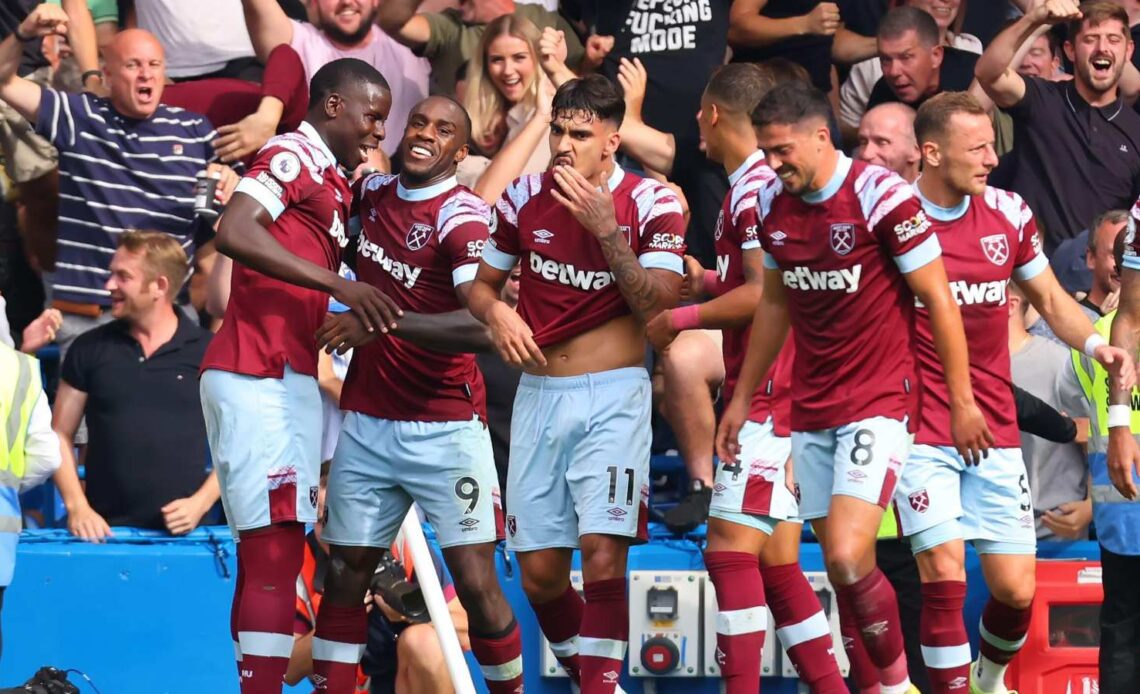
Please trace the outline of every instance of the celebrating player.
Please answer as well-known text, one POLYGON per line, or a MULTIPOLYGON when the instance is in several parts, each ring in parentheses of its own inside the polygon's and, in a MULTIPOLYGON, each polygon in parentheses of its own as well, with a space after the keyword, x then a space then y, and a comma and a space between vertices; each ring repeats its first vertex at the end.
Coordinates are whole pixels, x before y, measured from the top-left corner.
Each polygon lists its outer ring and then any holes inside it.
MULTIPOLYGON (((498 584, 493 553, 502 528, 498 483, 486 421, 485 389, 471 350, 490 346, 485 329, 465 308, 492 217, 490 206, 456 181, 456 167, 467 155, 471 124, 465 109, 450 98, 435 96, 421 101, 411 111, 400 147, 403 169, 399 176, 374 174, 363 179, 356 207, 363 225, 356 260, 357 276, 391 296, 404 312, 395 330, 357 347, 345 381, 340 406, 347 413, 330 470, 324 540, 330 544, 331 563, 313 645, 315 671, 329 693, 351 693, 367 635, 367 614, 362 600, 381 556, 394 539, 413 500, 420 505, 434 527, 459 598, 469 617, 472 648, 492 694, 513 694, 523 688, 520 630, 498 584), (461 338, 465 327, 479 338, 475 345, 461 338)), ((354 314, 331 317, 317 339, 337 348, 362 342, 367 336, 354 314)))
POLYGON ((618 684, 628 637, 626 561, 630 541, 645 538, 650 432, 650 383, 644 367, 645 322, 677 301, 681 281, 684 226, 679 200, 665 186, 621 170, 614 161, 625 104, 618 89, 602 76, 589 76, 562 84, 554 97, 551 133, 552 169, 514 180, 497 205, 497 227, 488 243, 470 297, 471 313, 490 327, 496 349, 505 360, 524 369, 514 407, 507 495, 508 545, 518 553, 525 590, 553 650, 586 694, 613 693, 618 684), (498 298, 511 270, 521 260, 518 313, 498 298), (585 607, 568 581, 573 548, 581 546, 585 607))
POLYGON ((261 151, 220 219, 216 247, 234 260, 230 296, 222 328, 210 344, 202 364, 201 397, 211 452, 222 488, 222 500, 238 545, 238 573, 230 619, 243 694, 280 693, 293 643, 294 584, 303 560, 305 523, 315 522, 320 459, 321 403, 317 382, 317 352, 312 339, 326 312, 329 293, 358 313, 370 327, 387 330, 398 315, 390 300, 372 286, 343 279, 338 274, 351 193, 340 167, 355 168, 379 145, 392 98, 382 74, 362 61, 344 58, 325 65, 312 77, 308 115, 297 131, 271 139, 261 151))
POLYGON ((922 392, 922 408, 915 443, 895 494, 902 532, 909 537, 919 567, 923 597, 921 628, 922 650, 935 694, 959 692, 968 680, 970 694, 1005 694, 1004 672, 1025 639, 1035 587, 1036 530, 1011 383, 1006 287, 1011 279, 1062 340, 1100 362, 1122 384, 1132 379, 1133 361, 1122 349, 1110 347, 1054 276, 1043 253, 1031 210, 1017 194, 986 186, 987 176, 997 164, 991 120, 982 106, 966 92, 948 92, 933 97, 919 109, 914 126, 923 157, 923 174, 913 187, 938 236, 951 290, 961 311, 969 346, 969 373, 977 401, 995 438, 994 448, 980 465, 971 465, 955 450, 951 427, 951 400, 938 357, 926 306, 917 308, 915 349, 922 392), (979 554, 990 597, 982 615, 980 656, 973 668, 962 612, 966 593, 964 540, 971 540, 979 554))
MULTIPOLYGON (((760 658, 766 630, 766 596, 784 646, 796 666, 800 678, 816 694, 847 694, 834 657, 830 630, 817 597, 804 576, 797 557, 802 524, 784 521, 795 516, 797 502, 784 473, 790 453, 790 371, 794 346, 789 341, 751 399, 750 411, 741 431, 741 461, 719 465, 711 506, 705 562, 718 594, 717 637, 721 672, 729 693, 754 693, 760 688, 760 658)), ((717 271, 704 271, 693 259, 686 259, 688 279, 694 294, 715 297, 708 301, 662 312, 649 323, 648 333, 655 346, 662 350, 683 328, 722 329, 726 377, 722 395, 730 400, 748 344, 752 319, 762 291, 763 255, 758 238, 757 190, 776 178, 758 147, 750 116, 762 96, 776 83, 773 74, 763 65, 736 62, 714 71, 703 96, 698 121, 709 159, 724 164, 730 185, 716 228, 717 271)))
POLYGON ((954 442, 964 456, 979 460, 992 439, 971 392, 961 318, 947 285, 937 237, 905 181, 885 169, 849 159, 834 148, 829 135, 830 106, 824 94, 799 82, 775 86, 751 114, 760 144, 778 178, 758 190, 759 238, 764 251, 764 287, 736 391, 722 418, 717 440, 718 454, 730 464, 740 463, 739 433, 748 416, 752 394, 776 359, 791 324, 795 347, 792 387, 792 457, 801 494, 799 516, 813 523, 840 606, 858 626, 869 655, 880 671, 883 693, 911 691, 893 589, 875 565, 874 544, 883 510, 889 501, 909 447, 908 418, 914 417, 914 368, 909 341, 915 296, 927 307, 952 398, 954 442))

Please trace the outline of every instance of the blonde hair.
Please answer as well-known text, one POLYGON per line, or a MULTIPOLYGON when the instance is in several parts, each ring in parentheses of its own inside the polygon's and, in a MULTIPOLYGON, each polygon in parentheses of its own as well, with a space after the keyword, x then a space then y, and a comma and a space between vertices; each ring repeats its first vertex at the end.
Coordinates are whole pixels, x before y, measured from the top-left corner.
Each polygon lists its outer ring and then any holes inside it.
POLYGON ((176 297, 187 277, 189 267, 187 254, 175 237, 164 232, 128 230, 120 235, 118 247, 131 253, 142 256, 144 275, 147 282, 156 281, 160 276, 168 278, 167 296, 172 300, 176 297))
POLYGON ((540 33, 537 27, 528 19, 508 14, 499 17, 487 24, 477 49, 467 67, 467 86, 464 101, 472 122, 472 144, 484 141, 491 135, 496 124, 502 121, 511 106, 494 85, 487 71, 487 53, 492 42, 500 36, 509 35, 526 42, 536 70, 524 94, 523 102, 533 107, 537 100, 539 81, 542 76, 538 48, 540 33))

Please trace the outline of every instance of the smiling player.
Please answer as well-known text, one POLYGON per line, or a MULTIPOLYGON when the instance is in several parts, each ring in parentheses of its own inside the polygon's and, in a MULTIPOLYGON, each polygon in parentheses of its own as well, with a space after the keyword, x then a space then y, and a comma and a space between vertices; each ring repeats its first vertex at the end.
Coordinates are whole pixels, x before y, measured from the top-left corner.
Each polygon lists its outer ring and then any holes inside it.
POLYGON ((347 59, 327 63, 312 79, 308 115, 297 131, 271 139, 258 155, 218 223, 217 248, 234 260, 230 297, 221 329, 210 344, 202 363, 201 398, 210 446, 221 487, 224 507, 238 544, 238 572, 230 622, 243 694, 280 693, 293 643, 294 584, 303 559, 304 525, 315 521, 320 458, 321 403, 317 382, 317 351, 311 340, 326 312, 329 293, 365 317, 369 324, 386 330, 398 314, 387 298, 370 285, 344 280, 337 273, 347 237, 344 231, 352 195, 340 167, 356 168, 381 141, 391 99, 386 81, 375 69, 359 60, 347 59))
POLYGON ((825 94, 800 83, 783 83, 769 92, 752 113, 759 143, 777 177, 758 190, 759 239, 765 254, 764 288, 735 393, 722 418, 716 445, 721 458, 735 464, 741 452, 739 434, 748 415, 752 393, 777 357, 791 325, 795 347, 791 395, 792 459, 801 494, 799 516, 811 522, 823 548, 829 578, 836 588, 839 607, 857 627, 871 659, 880 670, 883 693, 896 694, 911 691, 894 591, 874 562, 876 533, 910 446, 909 426, 916 412, 914 368, 910 342, 915 296, 929 307, 933 332, 952 398, 954 440, 962 454, 979 458, 992 440, 971 392, 961 317, 948 288, 937 238, 907 183, 886 169, 847 158, 833 147, 828 126, 832 113, 825 94))
MULTIPOLYGON (((347 412, 330 471, 324 540, 329 543, 331 560, 313 646, 315 671, 330 694, 351 693, 367 635, 367 618, 362 599, 384 550, 390 546, 413 500, 422 508, 435 529, 460 600, 469 617, 471 644, 491 694, 513 694, 523 687, 520 630, 498 584, 493 552, 502 527, 497 477, 486 421, 485 388, 471 350, 489 346, 484 327, 472 318, 465 307, 492 218, 489 206, 455 179, 456 167, 467 155, 471 123, 464 108, 451 99, 435 95, 412 108, 400 147, 404 168, 399 176, 374 174, 363 179, 357 209, 363 227, 356 259, 357 277, 389 294, 404 312, 396 331, 357 347, 345 381, 340 407, 347 412), (463 340, 464 328, 476 334, 475 345, 463 340)), ((330 320, 319 340, 334 346, 360 341, 364 334, 355 315, 344 315, 330 320), (355 336, 343 336, 346 326, 355 336)))

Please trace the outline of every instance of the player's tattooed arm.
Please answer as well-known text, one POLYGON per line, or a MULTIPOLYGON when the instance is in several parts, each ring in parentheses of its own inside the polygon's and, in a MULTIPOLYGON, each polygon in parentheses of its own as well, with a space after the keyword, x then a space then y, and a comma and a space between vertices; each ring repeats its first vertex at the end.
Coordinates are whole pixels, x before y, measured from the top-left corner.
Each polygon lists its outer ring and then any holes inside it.
POLYGON ((595 184, 589 181, 579 172, 569 166, 555 166, 554 171, 556 186, 551 192, 553 197, 570 211, 577 221, 595 236, 612 271, 620 291, 636 317, 644 323, 661 311, 675 305, 679 297, 682 277, 673 273, 649 270, 641 266, 628 241, 618 227, 612 196, 604 179, 595 184))
POLYGON ((680 293, 680 284, 683 278, 675 273, 662 270, 650 270, 643 267, 615 223, 611 232, 597 238, 620 291, 633 312, 642 322, 646 322, 662 311, 675 305, 680 293))

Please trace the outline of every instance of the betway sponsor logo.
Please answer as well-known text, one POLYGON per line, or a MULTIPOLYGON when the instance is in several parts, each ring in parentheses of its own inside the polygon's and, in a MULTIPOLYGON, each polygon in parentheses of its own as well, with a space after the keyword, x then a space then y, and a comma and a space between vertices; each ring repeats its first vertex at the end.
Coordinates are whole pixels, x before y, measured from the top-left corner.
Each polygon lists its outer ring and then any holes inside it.
POLYGON ((332 223, 328 232, 337 243, 340 249, 347 247, 349 240, 344 224, 340 219, 338 211, 334 211, 334 217, 332 223))
POLYGON ((423 269, 393 259, 387 255, 382 247, 361 236, 360 243, 360 252, 361 256, 378 264, 395 279, 409 289, 413 288, 423 269))
POLYGON ((572 264, 559 262, 545 258, 531 250, 529 262, 531 271, 547 280, 586 291, 603 289, 614 281, 614 274, 608 271, 586 270, 580 270, 572 264))
POLYGON ((988 304, 992 303, 1001 305, 1006 303, 1006 291, 1007 283, 1003 281, 996 281, 976 283, 969 283, 965 281, 951 281, 950 288, 956 302, 960 305, 988 304))
MULTIPOLYGON (((949 282, 950 290, 957 304, 961 306, 984 304, 990 304, 1005 305, 1007 297, 1007 283, 1003 281, 996 281, 976 283, 970 283, 963 280, 949 282)), ((916 296, 915 301, 915 307, 924 307, 923 303, 916 296)))
POLYGON ((802 266, 798 266, 783 272, 783 282, 788 288, 809 291, 842 291, 849 294, 857 291, 862 271, 861 264, 857 264, 852 267, 835 270, 815 270, 802 266))

